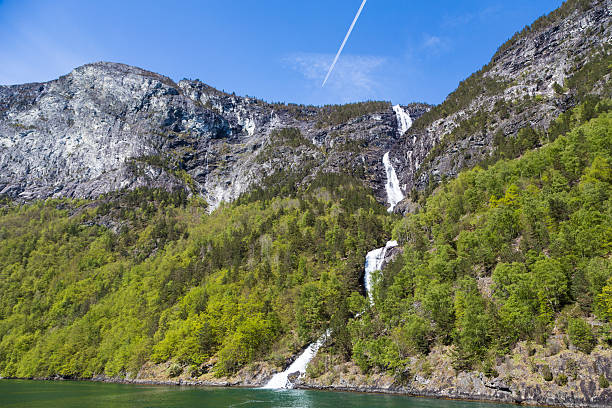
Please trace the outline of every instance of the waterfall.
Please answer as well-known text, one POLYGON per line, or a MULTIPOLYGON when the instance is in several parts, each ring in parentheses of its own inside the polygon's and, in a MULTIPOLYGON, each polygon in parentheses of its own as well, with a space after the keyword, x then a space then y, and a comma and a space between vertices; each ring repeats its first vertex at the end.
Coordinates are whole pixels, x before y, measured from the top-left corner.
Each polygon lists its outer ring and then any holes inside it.
MULTIPOLYGON (((266 389, 289 389, 293 388, 293 384, 289 379, 290 374, 297 373, 300 378, 306 373, 306 369, 311 360, 315 357, 319 349, 330 335, 329 328, 317 341, 309 345, 295 361, 285 370, 274 375, 263 387, 266 389)), ((370 303, 373 303, 372 290, 372 273, 381 270, 384 259, 388 250, 398 245, 397 241, 388 241, 385 247, 376 249, 366 254, 364 282, 370 303)), ((404 198, 399 186, 399 182, 396 174, 389 157, 389 151, 383 157, 383 162, 387 177, 386 189, 390 205, 389 212, 393 211, 396 204, 404 198)))
POLYGON ((400 188, 399 180, 391 163, 388 151, 383 157, 383 163, 385 168, 387 181, 385 185, 386 190, 388 199, 390 206, 388 209, 389 212, 392 212, 397 204, 405 198, 400 188))
POLYGON ((370 303, 373 304, 372 287, 372 274, 376 271, 380 271, 386 255, 387 251, 391 248, 398 246, 397 241, 388 241, 384 247, 376 249, 371 251, 366 255, 365 268, 365 273, 364 277, 365 287, 370 303))
MULTIPOLYGON (((262 388, 267 389, 291 389, 294 385, 289 379, 290 374, 296 374, 300 377, 305 375, 307 367, 310 362, 316 355, 320 348, 331 334, 330 328, 317 341, 309 345, 287 369, 274 375, 262 388)), ((387 251, 392 248, 398 246, 397 241, 388 241, 385 246, 371 251, 366 255, 364 280, 366 290, 370 303, 373 304, 372 285, 372 274, 376 271, 381 271, 387 251)))
POLYGON ((412 126, 413 122, 411 117, 409 113, 405 112, 403 108, 399 104, 392 107, 394 111, 395 111, 398 123, 398 130, 401 136, 412 126))
POLYGON ((276 374, 264 385, 263 389, 289 389, 293 388, 293 384, 288 378, 290 374, 297 373, 301 377, 306 373, 306 369, 311 360, 315 357, 319 349, 325 342, 330 335, 330 330, 328 329, 317 341, 309 345, 299 357, 285 370, 276 374))

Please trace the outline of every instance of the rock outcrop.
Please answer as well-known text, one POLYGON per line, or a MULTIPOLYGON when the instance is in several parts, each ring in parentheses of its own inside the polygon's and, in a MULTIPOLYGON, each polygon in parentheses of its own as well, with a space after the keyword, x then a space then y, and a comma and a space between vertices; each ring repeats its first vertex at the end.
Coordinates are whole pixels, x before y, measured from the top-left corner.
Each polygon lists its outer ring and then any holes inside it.
MULTIPOLYGON (((97 63, 82 66, 67 75, 51 82, 0 87, 0 194, 24 201, 57 196, 93 198, 108 192, 141 187, 189 190, 204 197, 214 209, 221 201, 232 201, 252 186, 262 184, 267 177, 282 171, 298 173, 306 183, 320 172, 344 172, 363 179, 375 192, 376 197, 385 202, 383 155, 388 152, 404 196, 410 197, 412 189, 421 190, 436 181, 482 161, 495 149, 496 140, 513 137, 522 127, 544 128, 562 112, 579 102, 586 92, 610 96, 609 73, 612 1, 596 0, 587 8, 572 1, 500 48, 489 64, 466 80, 441 106, 414 104, 402 107, 415 125, 403 134, 407 121, 398 120, 397 108, 388 103, 369 103, 327 107, 270 104, 257 99, 226 94, 197 81, 184 80, 177 83, 164 76, 123 64, 97 63), (596 64, 609 68, 603 78, 586 78, 577 85, 572 80, 596 64), (297 128, 300 135, 289 140, 277 137, 280 129, 297 128)), ((404 212, 414 207, 403 203, 397 209, 404 212)))
POLYGON ((396 376, 376 372, 365 374, 352 363, 338 363, 326 372, 314 377, 304 377, 299 380, 297 386, 303 388, 348 391, 393 393, 427 397, 492 401, 530 405, 541 405, 571 407, 591 407, 604 408, 612 405, 612 388, 600 386, 599 378, 612 376, 612 352, 608 349, 597 349, 590 355, 567 349, 557 350, 520 343, 514 351, 496 364, 489 376, 478 372, 459 372, 453 369, 449 351, 443 347, 436 349, 426 357, 413 359, 409 370, 396 376), (548 379, 542 374, 546 369, 552 374, 548 379))
MULTIPOLYGON (((295 388, 344 391, 387 393, 436 398, 458 399, 579 408, 605 408, 612 405, 612 387, 603 387, 599 379, 612 377, 612 349, 597 348, 589 355, 564 346, 561 338, 553 338, 546 347, 523 342, 519 343, 511 353, 496 362, 490 373, 457 371, 453 368, 451 354, 447 347, 437 347, 428 356, 414 357, 404 372, 393 375, 387 372, 376 372, 364 373, 352 362, 329 362, 324 365, 328 368, 321 372, 313 371, 304 376, 293 375, 292 381, 295 388)), ((231 377, 216 377, 211 373, 193 373, 186 367, 180 367, 173 374, 173 362, 158 364, 146 363, 135 378, 95 376, 91 379, 95 381, 141 384, 262 387, 277 370, 270 362, 258 362, 244 368, 231 377)))
POLYGON ((436 107, 413 126, 394 147, 391 155, 396 158, 396 171, 407 197, 411 189, 424 190, 430 182, 457 175, 460 170, 478 164, 495 150, 495 139, 513 138, 521 128, 546 129, 557 116, 583 100, 586 93, 611 97, 610 76, 612 25, 612 0, 595 0, 590 2, 569 1, 548 16, 544 17, 502 46, 487 65, 460 84, 458 88, 443 104, 436 107), (605 73, 602 77, 592 73, 598 71, 597 67, 605 73))
MULTIPOLYGON (((108 192, 141 187, 172 189, 183 188, 203 196, 213 208, 223 201, 232 201, 251 186, 259 184, 268 176, 282 170, 302 173, 306 180, 321 171, 350 173, 366 180, 384 201, 384 171, 381 157, 400 137, 397 117, 389 103, 357 104, 346 107, 316 107, 265 103, 260 100, 223 93, 197 81, 184 80, 177 83, 166 77, 137 68, 115 63, 94 63, 77 68, 68 75, 47 83, 0 87, 0 194, 23 200, 62 196, 92 198, 108 192), (297 128, 300 134, 290 140, 276 137, 281 129, 297 128)), ((416 104, 406 108, 415 119, 429 109, 428 105, 416 104)))

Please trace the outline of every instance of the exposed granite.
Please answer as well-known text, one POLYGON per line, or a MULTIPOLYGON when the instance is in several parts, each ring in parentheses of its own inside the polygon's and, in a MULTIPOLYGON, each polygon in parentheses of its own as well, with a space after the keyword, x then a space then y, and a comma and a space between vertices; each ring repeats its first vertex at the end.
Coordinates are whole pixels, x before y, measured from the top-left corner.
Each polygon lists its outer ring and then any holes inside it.
POLYGON ((409 377, 400 380, 384 372, 364 374, 352 363, 335 364, 329 371, 316 378, 304 377, 298 380, 297 387, 304 388, 345 391, 395 393, 429 397, 491 401, 532 405, 545 405, 569 407, 596 407, 600 408, 612 406, 612 388, 601 389, 598 382, 600 374, 612 380, 612 350, 598 348, 590 355, 566 349, 550 356, 550 348, 534 347, 521 342, 514 351, 495 366, 497 376, 488 376, 478 372, 458 372, 453 369, 449 349, 441 347, 436 349, 426 358, 414 358, 404 374, 409 377), (554 381, 547 381, 543 378, 542 371, 544 366, 549 366, 554 377, 554 381), (568 377, 568 384, 557 383, 560 373, 568 377), (536 349, 535 355, 530 356, 530 350, 536 349))
MULTIPOLYGON (((222 201, 230 201, 278 170, 306 170, 306 180, 321 172, 345 172, 361 177, 373 188, 381 201, 385 201, 383 155, 400 138, 397 119, 390 104, 382 104, 380 111, 353 118, 336 125, 321 125, 317 118, 322 108, 305 106, 269 104, 257 99, 226 94, 197 81, 183 80, 177 84, 169 78, 142 69, 121 64, 100 62, 83 66, 56 80, 44 83, 0 87, 0 193, 23 201, 58 196, 93 198, 107 192, 140 187, 183 188, 202 195, 214 209, 222 201), (299 146, 282 144, 271 137, 272 131, 290 127, 300 129, 304 139, 299 146)), ((429 105, 415 104, 405 108, 416 118, 428 109, 429 105)))
MULTIPOLYGON (((458 372, 453 368, 448 347, 438 347, 425 357, 413 357, 400 377, 381 371, 364 374, 353 362, 331 364, 326 371, 314 378, 308 375, 292 378, 296 388, 321 390, 395 394, 448 399, 454 399, 583 408, 591 407, 600 408, 612 406, 612 387, 601 388, 598 380, 601 375, 612 381, 612 350, 598 347, 589 355, 559 345, 559 339, 552 338, 547 348, 523 342, 518 344, 511 354, 499 360, 494 368, 496 375, 488 376, 479 372, 458 372), (554 379, 547 382, 543 375, 544 367, 549 367, 554 379), (559 382, 560 374, 567 376, 567 383, 559 382)), ((146 363, 135 377, 111 377, 96 375, 86 380, 118 383, 187 386, 262 387, 279 368, 268 362, 252 363, 231 377, 216 378, 212 373, 191 375, 187 367, 180 367, 177 373, 172 373, 172 362, 159 364, 146 363)), ((48 379, 61 380, 66 378, 57 377, 48 379)))
MULTIPOLYGON (((484 70, 483 78, 500 83, 499 89, 480 93, 464 104, 457 112, 444 116, 421 130, 418 126, 408 131, 394 147, 391 154, 395 159, 396 171, 406 195, 414 188, 421 190, 427 187, 430 178, 437 181, 444 176, 455 177, 461 169, 468 168, 478 163, 494 150, 494 136, 499 132, 505 137, 513 137, 521 128, 530 126, 539 129, 545 129, 558 115, 574 106, 577 102, 574 89, 567 89, 562 93, 556 93, 555 84, 562 86, 575 71, 593 59, 612 43, 612 0, 594 0, 586 11, 575 10, 570 16, 555 23, 531 32, 498 54, 484 70), (482 112, 486 112, 490 119, 486 127, 481 125, 458 138, 447 138, 454 130, 482 112), (506 115, 504 110, 496 111, 496 103, 505 103, 512 114, 506 115)), ((593 86, 592 93, 611 97, 602 84, 609 84, 610 73, 593 86)))

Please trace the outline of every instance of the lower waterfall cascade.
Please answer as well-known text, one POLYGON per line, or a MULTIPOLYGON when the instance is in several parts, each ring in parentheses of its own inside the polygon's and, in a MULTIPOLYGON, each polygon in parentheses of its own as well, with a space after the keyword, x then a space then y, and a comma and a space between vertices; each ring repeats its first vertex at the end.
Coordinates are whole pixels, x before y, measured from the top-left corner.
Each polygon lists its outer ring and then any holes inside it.
POLYGON ((392 248, 398 246, 398 242, 393 240, 386 243, 385 247, 375 249, 369 252, 366 257, 365 267, 364 282, 365 287, 368 298, 371 304, 373 304, 372 285, 372 274, 376 271, 381 271, 387 251, 392 248))
POLYGON ((292 389, 294 385, 289 379, 289 375, 296 373, 300 376, 302 376, 306 373, 306 369, 311 360, 315 357, 319 349, 325 342, 332 332, 328 329, 317 341, 309 345, 295 361, 285 370, 274 375, 263 387, 265 389, 292 389))
MULTIPOLYGON (((329 329, 315 342, 310 344, 296 359, 290 366, 281 372, 275 374, 262 388, 267 389, 292 389, 294 385, 289 378, 290 375, 297 373, 298 377, 305 375, 307 367, 310 362, 316 355, 320 348, 331 334, 329 329)), ((367 253, 364 268, 364 284, 369 302, 373 305, 372 282, 372 274, 377 271, 381 270, 388 250, 398 246, 398 242, 393 240, 389 240, 384 247, 375 249, 367 253)), ((399 187, 399 182, 396 174, 389 157, 389 151, 383 157, 387 181, 385 185, 390 206, 387 211, 392 212, 396 204, 405 198, 399 187)))

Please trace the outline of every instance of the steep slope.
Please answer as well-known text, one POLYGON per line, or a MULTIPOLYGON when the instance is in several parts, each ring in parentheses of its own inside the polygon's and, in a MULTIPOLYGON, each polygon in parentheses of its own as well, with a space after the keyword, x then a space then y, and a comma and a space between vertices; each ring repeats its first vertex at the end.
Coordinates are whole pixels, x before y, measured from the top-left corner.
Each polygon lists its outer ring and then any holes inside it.
MULTIPOLYGON (((611 373, 612 265, 610 256, 612 247, 612 100, 606 99, 590 108, 588 101, 568 112, 573 127, 550 142, 513 160, 501 160, 485 170, 479 167, 462 172, 431 195, 420 212, 408 215, 395 224, 393 237, 402 247, 402 252, 374 280, 372 309, 369 316, 360 315, 349 323, 353 345, 352 359, 362 372, 390 376, 379 383, 389 390, 401 383, 410 392, 449 397, 492 398, 498 400, 574 406, 609 406, 612 396, 607 384, 611 373)), ((354 370, 332 354, 326 356, 338 364, 337 371, 328 375, 342 377, 335 384, 353 384, 357 390, 364 386, 365 380, 351 380, 339 373, 354 370)), ((329 376, 319 370, 309 384, 322 385, 329 376)))
POLYGON ((403 121, 409 113, 415 119, 428 109, 427 105, 417 104, 403 109, 384 102, 368 102, 340 106, 312 107, 293 105, 269 104, 256 99, 226 94, 196 81, 183 80, 178 85, 168 78, 138 68, 112 63, 96 63, 77 68, 68 75, 47 83, 0 87, 0 194, 27 200, 50 197, 74 197, 93 198, 108 192, 141 187, 160 187, 170 191, 181 187, 203 196, 214 209, 222 201, 232 201, 254 184, 259 184, 265 177, 280 171, 300 171, 308 181, 320 171, 345 171, 367 180, 382 200, 384 194, 382 157, 399 136, 398 110, 403 121))
POLYGON ((609 23, 611 2, 571 1, 502 46, 490 64, 463 83, 442 105, 392 106, 384 101, 320 107, 274 104, 221 92, 197 81, 174 82, 162 76, 123 64, 98 63, 84 66, 54 82, 0 88, 0 187, 0 264, 0 376, 82 378, 227 385, 261 385, 288 366, 313 341, 319 352, 305 370, 307 375, 293 380, 297 386, 375 391, 583 407, 609 407, 612 402, 612 222, 612 102, 610 98, 609 23), (407 195, 397 206, 406 217, 386 211, 407 195), (208 212, 199 196, 204 197, 216 211, 208 212), (421 209, 411 211, 417 195, 421 209), (316 341, 329 332, 325 345, 316 341))
POLYGON ((205 197, 213 209, 222 201, 232 201, 251 186, 260 184, 264 177, 282 170, 300 170, 307 181, 320 171, 346 171, 366 181, 381 203, 385 201, 383 154, 390 152, 389 159, 397 174, 402 195, 411 196, 412 189, 424 190, 444 177, 454 177, 459 170, 488 159, 506 139, 513 139, 521 128, 545 129, 557 115, 583 100, 587 94, 610 95, 609 78, 612 5, 607 1, 570 0, 557 10, 516 35, 498 51, 489 64, 466 80, 438 107, 416 104, 401 108, 387 103, 365 103, 342 106, 314 107, 295 105, 269 104, 257 99, 223 93, 199 82, 184 80, 177 84, 167 77, 120 64, 100 63, 86 65, 57 80, 46 83, 0 87, 0 194, 24 200, 58 196, 94 198, 102 193, 145 186, 172 189, 183 188, 205 197), (287 146, 272 134, 289 127, 301 131, 287 146))
POLYGON ((504 140, 515 139, 519 129, 530 127, 542 131, 560 114, 585 99, 587 94, 611 97, 610 79, 612 59, 612 3, 608 0, 585 1, 581 0, 568 0, 562 7, 527 27, 502 46, 487 65, 464 81, 441 105, 435 107, 414 124, 392 151, 398 175, 407 196, 412 189, 423 190, 444 177, 455 177, 460 169, 472 166, 490 157, 504 140))
POLYGON ((157 377, 180 374, 188 363, 190 375, 211 377, 233 375, 250 363, 261 362, 256 385, 320 332, 330 321, 333 328, 345 324, 347 296, 360 291, 364 250, 381 243, 389 214, 359 181, 342 175, 319 175, 308 188, 302 188, 298 195, 261 200, 251 197, 223 207, 208 215, 197 200, 187 200, 182 192, 140 189, 96 201, 53 199, 29 205, 7 205, 0 208, 0 376, 89 378, 95 375, 134 377, 146 363, 159 363, 157 377), (122 225, 117 232, 100 225, 110 218, 122 225))

